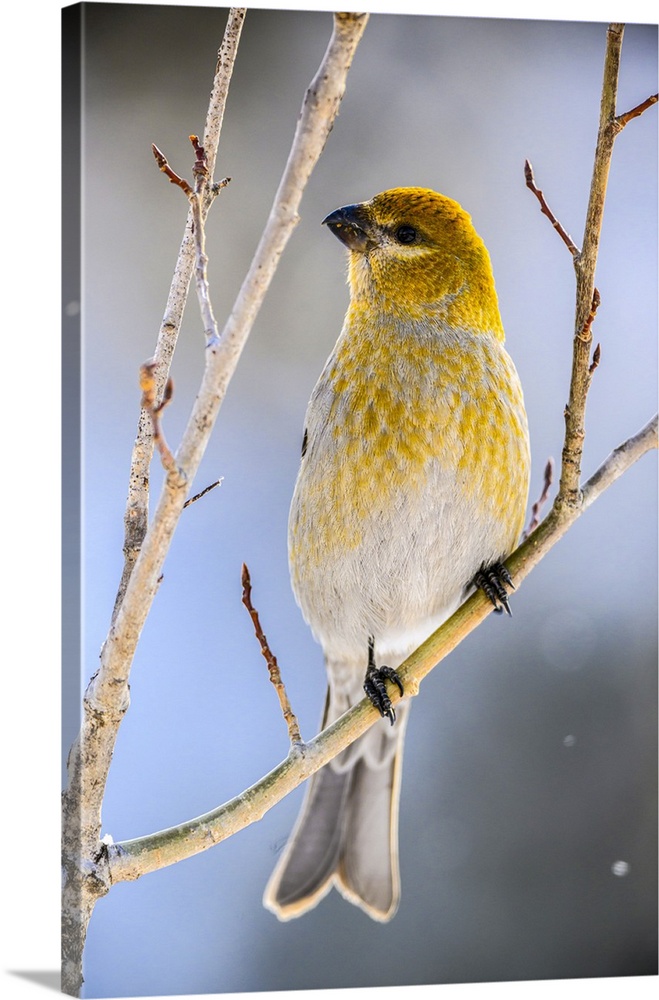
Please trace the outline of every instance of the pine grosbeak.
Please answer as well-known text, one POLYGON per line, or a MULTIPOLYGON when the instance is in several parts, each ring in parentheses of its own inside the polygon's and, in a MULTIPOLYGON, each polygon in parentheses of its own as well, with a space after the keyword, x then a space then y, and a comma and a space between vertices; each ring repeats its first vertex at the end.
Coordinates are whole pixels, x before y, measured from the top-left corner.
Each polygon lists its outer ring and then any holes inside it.
POLYGON ((425 188, 397 188, 331 213, 323 222, 349 249, 350 302, 342 332, 313 391, 307 411, 301 464, 290 511, 289 550, 292 583, 296 598, 325 655, 329 684, 323 722, 327 726, 367 694, 385 717, 310 780, 298 823, 266 890, 264 902, 281 920, 299 916, 317 903, 332 886, 378 921, 390 920, 399 901, 398 808, 403 742, 410 702, 404 698, 393 708, 388 692, 402 686, 395 670, 411 651, 450 616, 475 586, 482 586, 498 610, 509 610, 505 586, 511 582, 502 563, 518 542, 525 518, 530 460, 526 414, 518 375, 506 349, 489 255, 470 218, 455 201, 425 188))

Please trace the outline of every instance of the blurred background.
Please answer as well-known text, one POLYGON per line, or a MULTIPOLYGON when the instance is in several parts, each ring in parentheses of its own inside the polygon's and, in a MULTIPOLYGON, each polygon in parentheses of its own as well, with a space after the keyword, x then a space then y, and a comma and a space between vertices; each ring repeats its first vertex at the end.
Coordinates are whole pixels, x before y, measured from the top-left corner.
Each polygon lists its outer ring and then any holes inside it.
MULTIPOLYGON (((647 975, 656 973, 656 856, 657 470, 655 452, 642 459, 588 511, 514 595, 512 621, 491 617, 424 682, 408 730, 401 805, 402 904, 393 923, 379 926, 333 892, 306 918, 282 925, 260 905, 263 889, 294 822, 304 790, 300 788, 254 826, 202 855, 116 888, 97 905, 89 931, 85 972, 87 997, 647 975)), ((571 259, 524 184, 523 161, 529 157, 549 203, 577 244, 581 243, 596 134, 606 30, 605 24, 372 14, 354 61, 340 114, 302 201, 301 215, 228 392, 193 492, 222 477, 221 486, 184 512, 133 667, 130 710, 121 728, 103 810, 103 831, 118 840, 144 835, 201 814, 250 786, 287 754, 286 730, 241 597, 241 563, 251 568, 254 598, 306 739, 316 734, 325 690, 322 656, 296 606, 287 580, 286 526, 308 396, 340 329, 348 298, 342 247, 319 223, 333 209, 398 185, 430 186, 456 199, 469 211, 491 254, 509 350, 524 384, 533 448, 532 502, 540 495, 546 458, 560 459, 571 358, 575 287, 571 259)), ((191 175, 190 132, 201 135, 226 9, 87 3, 84 14, 83 302, 83 688, 96 668, 122 567, 123 517, 130 457, 139 409, 138 369, 152 354, 187 213, 186 199, 157 171, 149 145, 155 141, 179 173, 191 175)), ((248 10, 228 103, 216 175, 233 177, 210 213, 207 230, 211 295, 220 326, 228 314, 260 235, 284 166, 304 93, 325 50, 333 24, 330 13, 248 10)), ((621 133, 614 151, 597 276, 602 301, 593 331, 603 353, 589 396, 584 476, 653 415, 657 398, 657 114, 653 108, 621 133)), ((164 418, 167 439, 175 447, 188 417, 203 367, 203 332, 192 293, 172 371, 176 395, 164 418)), ((657 89, 657 26, 627 25, 623 48, 618 110, 627 111, 657 89)), ((77 730, 77 701, 65 711, 65 747, 77 730)), ((154 498, 163 478, 154 462, 154 498)))

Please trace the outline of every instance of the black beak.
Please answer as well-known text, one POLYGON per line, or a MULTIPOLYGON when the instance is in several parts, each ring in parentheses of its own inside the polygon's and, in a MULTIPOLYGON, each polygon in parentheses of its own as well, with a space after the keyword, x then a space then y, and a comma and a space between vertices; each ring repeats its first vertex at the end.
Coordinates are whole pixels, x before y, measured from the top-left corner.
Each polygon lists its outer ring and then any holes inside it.
POLYGON ((366 252, 375 246, 374 241, 369 237, 367 232, 368 220, 362 205, 357 204, 340 208, 329 214, 322 222, 330 229, 332 233, 352 251, 366 252))

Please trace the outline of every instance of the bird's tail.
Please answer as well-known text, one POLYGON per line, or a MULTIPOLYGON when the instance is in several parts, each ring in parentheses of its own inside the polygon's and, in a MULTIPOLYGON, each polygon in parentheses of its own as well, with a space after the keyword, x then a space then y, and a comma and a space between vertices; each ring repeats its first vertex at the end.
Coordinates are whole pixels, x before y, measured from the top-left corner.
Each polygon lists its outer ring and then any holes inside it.
MULTIPOLYGON (((392 727, 383 718, 334 760, 326 765, 310 779, 301 811, 291 837, 265 891, 263 903, 283 921, 300 916, 315 906, 334 885, 348 901, 360 907, 374 919, 385 922, 392 918, 398 906, 400 891, 398 855, 398 808, 404 734, 409 702, 396 704, 396 724, 392 727)), ((323 728, 340 716, 348 706, 342 698, 332 694, 329 689, 323 721, 323 728)))

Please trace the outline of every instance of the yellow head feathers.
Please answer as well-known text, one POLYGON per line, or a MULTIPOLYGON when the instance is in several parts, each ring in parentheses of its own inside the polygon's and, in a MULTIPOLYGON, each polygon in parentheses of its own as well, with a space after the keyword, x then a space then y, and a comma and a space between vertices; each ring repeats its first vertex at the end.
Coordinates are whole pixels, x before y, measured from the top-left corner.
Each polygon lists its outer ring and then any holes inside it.
POLYGON ((456 201, 429 189, 414 187, 388 189, 366 202, 337 209, 323 221, 351 251, 349 277, 353 302, 357 306, 361 298, 367 300, 369 305, 397 315, 430 315, 452 326, 475 332, 489 332, 503 340, 503 331, 489 255, 469 216, 456 201))

